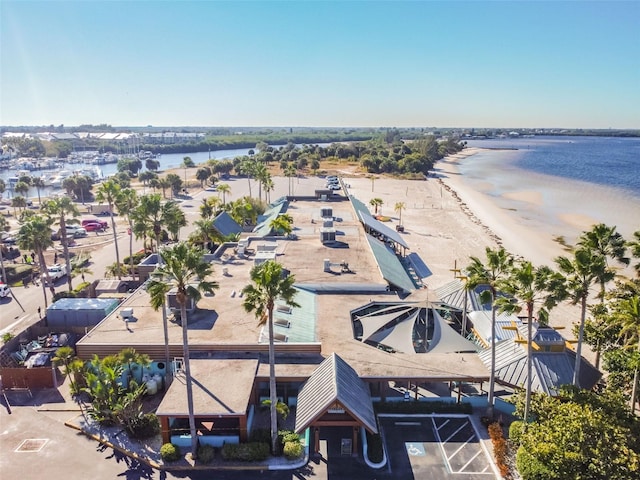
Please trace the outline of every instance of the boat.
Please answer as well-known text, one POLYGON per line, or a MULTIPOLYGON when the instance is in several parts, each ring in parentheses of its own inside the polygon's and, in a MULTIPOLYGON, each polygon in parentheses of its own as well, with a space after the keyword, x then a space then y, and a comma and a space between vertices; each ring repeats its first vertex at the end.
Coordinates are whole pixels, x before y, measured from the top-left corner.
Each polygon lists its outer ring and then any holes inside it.
POLYGON ((64 180, 65 180, 70 177, 73 176, 73 172, 72 172, 68 170, 61 170, 58 174, 51 178, 50 183, 51 187, 56 188, 62 188, 64 180))

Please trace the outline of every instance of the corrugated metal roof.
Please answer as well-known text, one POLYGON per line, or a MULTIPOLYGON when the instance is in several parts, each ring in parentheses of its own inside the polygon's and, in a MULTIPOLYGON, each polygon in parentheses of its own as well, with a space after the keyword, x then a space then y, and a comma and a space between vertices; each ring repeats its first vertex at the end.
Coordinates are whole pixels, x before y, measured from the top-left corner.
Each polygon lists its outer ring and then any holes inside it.
MULTIPOLYGON (((463 281, 456 279, 436 289, 435 292, 438 297, 442 302, 457 308, 462 311, 464 308, 464 301, 465 291, 463 281)), ((480 299, 480 293, 486 289, 486 286, 479 286, 472 291, 467 291, 467 311, 470 312, 472 311, 491 310, 491 305, 483 305, 480 299)))
POLYGON ((365 235, 384 279, 391 284, 405 291, 410 292, 416 290, 416 287, 393 250, 389 247, 369 234, 365 235))
POLYGON ((272 231, 271 222, 281 214, 285 212, 288 206, 288 202, 284 201, 275 204, 267 210, 266 210, 264 214, 259 216, 257 220, 257 225, 252 231, 262 237, 270 235, 272 231))
POLYGON ((334 352, 330 357, 324 360, 312 374, 299 392, 297 405, 295 430, 298 434, 312 425, 314 421, 326 413, 333 404, 339 403, 346 412, 360 423, 370 432, 377 433, 377 425, 368 386, 358 375, 353 368, 334 352))
MULTIPOLYGON (((566 349, 564 352, 546 352, 534 351, 532 357, 532 390, 542 392, 554 396, 558 394, 558 388, 562 385, 572 383, 575 364, 575 352, 566 349)), ((496 344, 496 377, 501 381, 509 385, 525 388, 527 375, 527 365, 526 344, 519 344, 509 339, 496 344)), ((600 372, 583 359, 581 366, 580 384, 582 388, 591 389, 601 376, 600 372)), ((491 350, 487 349, 479 353, 479 357, 487 367, 491 369, 491 350)))
MULTIPOLYGON (((515 325, 517 327, 523 323, 517 316, 505 313, 496 312, 496 342, 508 339, 515 339, 518 335, 517 330, 509 329, 515 325)), ((492 311, 472 311, 468 313, 468 317, 472 323, 474 329, 487 343, 491 343, 491 335, 492 311)))
POLYGON ((360 218, 364 225, 370 229, 374 230, 389 239, 405 248, 409 248, 408 244, 404 241, 396 231, 388 227, 381 222, 372 217, 368 212, 359 211, 358 214, 360 218))
POLYGON ((213 226, 221 235, 226 236, 233 234, 238 234, 242 232, 242 228, 228 213, 223 211, 213 220, 213 226))
POLYGON ((356 218, 359 218, 360 211, 361 212, 368 214, 370 213, 366 205, 362 202, 352 195, 350 195, 349 198, 354 209, 356 213, 356 218))

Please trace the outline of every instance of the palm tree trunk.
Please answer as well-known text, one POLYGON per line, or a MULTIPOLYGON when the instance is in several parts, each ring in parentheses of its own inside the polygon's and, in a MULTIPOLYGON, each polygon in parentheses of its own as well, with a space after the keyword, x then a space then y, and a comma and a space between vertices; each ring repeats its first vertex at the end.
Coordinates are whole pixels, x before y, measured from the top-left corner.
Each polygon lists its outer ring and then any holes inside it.
POLYGON ((524 419, 525 423, 529 421, 529 415, 531 399, 532 381, 532 332, 533 310, 533 304, 527 304, 528 315, 527 336, 527 368, 526 391, 525 404, 524 419))
POLYGON ((114 240, 115 251, 116 253, 117 275, 118 279, 120 280, 122 276, 121 275, 119 255, 119 248, 117 242, 117 235, 115 221, 113 215, 113 204, 109 203, 111 221, 114 240))
POLYGON ((587 301, 587 295, 583 295, 581 301, 581 318, 579 330, 578 341, 576 351, 576 356, 574 372, 573 383, 575 387, 580 387, 579 382, 579 378, 581 363, 581 354, 582 346, 584 335, 584 330, 586 317, 587 301))
POLYGON ((129 238, 129 260, 130 274, 135 281, 135 278, 133 260, 132 246, 133 240, 133 224, 130 218, 129 221, 129 228, 128 232, 129 238))
POLYGON ((273 305, 268 308, 269 351, 269 377, 270 399, 270 419, 271 433, 272 453, 275 454, 277 450, 278 431, 277 424, 277 396, 275 372, 275 349, 273 336, 274 332, 273 325, 273 305))
POLYGON ((45 307, 45 311, 47 310, 48 304, 47 300, 46 287, 45 283, 50 283, 50 280, 46 266, 42 249, 39 248, 37 251, 39 262, 39 270, 41 275, 45 271, 45 277, 47 281, 45 282, 43 278, 40 278, 40 282, 42 287, 43 294, 45 307))
POLYGON ((186 380, 187 400, 190 432, 191 438, 191 452, 193 460, 197 458, 197 451, 198 441, 196 433, 194 409, 193 400, 192 381, 190 370, 189 349, 188 338, 187 321, 186 304, 181 304, 181 319, 182 327, 184 364, 186 380))
POLYGON ((63 250, 65 256, 65 260, 67 272, 67 278, 68 290, 71 292, 73 288, 72 285, 72 280, 70 259, 68 245, 68 241, 66 233, 66 221, 63 215, 60 219, 61 229, 61 233, 63 236, 62 240, 63 250))
MULTIPOLYGON (((636 401, 637 397, 639 370, 638 366, 636 365, 634 372, 631 397, 630 401, 631 411, 632 414, 635 414, 636 401)), ((638 349, 639 354, 640 352, 640 340, 639 338, 638 349)))
POLYGON ((489 410, 493 416, 494 398, 495 378, 496 362, 495 341, 496 331, 496 309, 494 303, 495 299, 492 291, 492 313, 491 336, 491 365, 488 398, 489 410))
MULTIPOLYGON (((162 307, 163 336, 164 334, 165 360, 165 370, 166 382, 167 386, 171 383, 172 377, 172 371, 170 367, 171 363, 170 353, 169 348, 168 325, 167 313, 166 308, 166 303, 164 300, 161 309, 162 307)), ((159 251, 157 252, 158 258, 158 264, 161 265, 163 261, 159 251)))

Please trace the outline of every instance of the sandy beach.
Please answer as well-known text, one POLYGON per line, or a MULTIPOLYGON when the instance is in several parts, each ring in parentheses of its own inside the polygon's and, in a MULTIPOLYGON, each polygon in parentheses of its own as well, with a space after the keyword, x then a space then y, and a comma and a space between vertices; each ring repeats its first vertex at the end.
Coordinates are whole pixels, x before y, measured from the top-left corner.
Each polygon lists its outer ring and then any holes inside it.
MULTIPOLYGON (((348 191, 366 204, 374 197, 384 201, 379 213, 392 218, 388 226, 393 228, 399 221, 399 213, 393 209, 397 202, 403 202, 406 207, 402 212, 402 223, 405 228, 404 238, 410 246, 412 252, 419 254, 432 273, 423 282, 428 286, 427 293, 453 279, 454 265, 460 268, 468 264, 470 255, 484 257, 484 247, 494 248, 501 245, 514 255, 531 261, 535 264, 554 266, 554 257, 567 254, 554 238, 561 235, 572 244, 579 234, 598 221, 617 226, 619 231, 628 238, 639 228, 640 199, 627 197, 610 189, 580 182, 560 180, 506 168, 512 189, 503 189, 497 196, 490 174, 483 178, 468 178, 461 174, 461 164, 474 161, 487 151, 470 148, 437 163, 434 176, 425 181, 413 181, 385 178, 371 180, 363 177, 347 178, 348 191)), ((564 336, 572 339, 571 326, 579 320, 579 308, 563 303, 551 312, 551 325, 564 328, 564 336)), ((586 347, 584 355, 593 361, 592 353, 586 347)), ((422 291, 413 295, 426 295, 422 291)))

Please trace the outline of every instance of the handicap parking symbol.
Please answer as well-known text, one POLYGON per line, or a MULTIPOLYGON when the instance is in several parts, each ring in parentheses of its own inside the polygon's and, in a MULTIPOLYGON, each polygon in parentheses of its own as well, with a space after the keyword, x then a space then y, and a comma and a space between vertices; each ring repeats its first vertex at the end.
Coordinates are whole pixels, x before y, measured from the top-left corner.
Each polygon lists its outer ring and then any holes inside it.
POLYGON ((424 447, 422 443, 416 443, 407 442, 405 445, 407 452, 410 456, 425 456, 426 454, 424 447))

